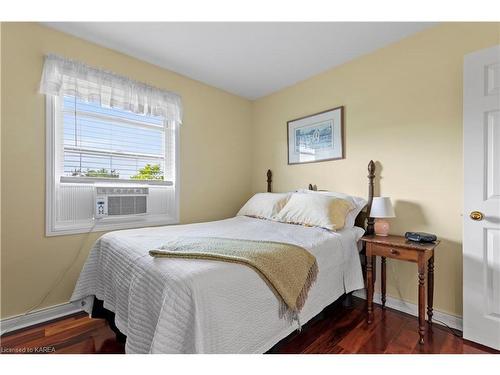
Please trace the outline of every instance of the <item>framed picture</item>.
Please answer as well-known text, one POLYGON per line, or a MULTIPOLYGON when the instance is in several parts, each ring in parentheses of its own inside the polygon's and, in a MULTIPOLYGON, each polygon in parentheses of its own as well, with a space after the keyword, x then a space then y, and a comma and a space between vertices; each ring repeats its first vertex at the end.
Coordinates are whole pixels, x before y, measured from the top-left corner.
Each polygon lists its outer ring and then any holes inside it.
POLYGON ((343 106, 293 120, 287 122, 288 165, 298 164, 340 159, 344 159, 344 125, 343 106))

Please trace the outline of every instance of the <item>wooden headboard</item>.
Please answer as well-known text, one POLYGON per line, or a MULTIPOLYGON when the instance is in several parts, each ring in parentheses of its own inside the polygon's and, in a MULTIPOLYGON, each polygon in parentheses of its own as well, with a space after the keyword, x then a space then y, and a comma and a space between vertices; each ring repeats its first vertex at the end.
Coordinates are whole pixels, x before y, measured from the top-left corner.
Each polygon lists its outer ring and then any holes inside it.
MULTIPOLYGON (((367 200, 368 202, 366 208, 359 213, 355 221, 355 225, 364 228, 367 234, 374 234, 374 218, 369 217, 369 212, 370 212, 374 194, 375 165, 372 159, 368 164, 368 195, 367 200)), ((267 174, 267 192, 272 192, 272 171, 268 169, 267 174)), ((317 186, 309 183, 309 190, 317 190, 317 186)))

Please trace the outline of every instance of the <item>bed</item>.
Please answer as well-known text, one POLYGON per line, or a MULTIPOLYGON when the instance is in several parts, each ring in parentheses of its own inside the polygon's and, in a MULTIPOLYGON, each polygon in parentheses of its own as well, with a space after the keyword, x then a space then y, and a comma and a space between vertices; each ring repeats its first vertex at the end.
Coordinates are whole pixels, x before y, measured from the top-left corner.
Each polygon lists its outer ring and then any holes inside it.
MULTIPOLYGON (((107 233, 96 242, 84 266, 71 299, 75 301, 95 297, 94 304, 86 304, 86 311, 97 317, 107 317, 126 339, 126 353, 264 353, 297 329, 298 324, 279 317, 279 301, 264 280, 251 268, 243 265, 210 260, 160 259, 149 256, 149 250, 157 247, 173 236, 210 236, 228 238, 256 239, 290 243, 305 248, 316 257, 319 273, 299 316, 299 323, 304 324, 341 297, 365 286, 358 245, 358 241, 365 231, 373 231, 373 220, 367 218, 366 211, 357 218, 356 226, 336 232, 242 216, 218 221, 194 224, 126 230, 107 233)), ((374 164, 370 161, 368 211, 373 195, 374 164)), ((271 192, 272 174, 268 171, 268 191, 271 192)))

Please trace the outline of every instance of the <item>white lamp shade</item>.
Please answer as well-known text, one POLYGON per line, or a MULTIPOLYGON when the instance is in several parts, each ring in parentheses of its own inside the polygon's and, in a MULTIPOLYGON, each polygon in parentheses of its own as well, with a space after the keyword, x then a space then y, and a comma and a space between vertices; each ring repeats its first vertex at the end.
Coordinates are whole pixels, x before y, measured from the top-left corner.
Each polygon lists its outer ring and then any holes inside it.
POLYGON ((374 197, 373 199, 370 213, 370 217, 377 218, 388 218, 395 217, 395 213, 390 199, 389 197, 374 197))

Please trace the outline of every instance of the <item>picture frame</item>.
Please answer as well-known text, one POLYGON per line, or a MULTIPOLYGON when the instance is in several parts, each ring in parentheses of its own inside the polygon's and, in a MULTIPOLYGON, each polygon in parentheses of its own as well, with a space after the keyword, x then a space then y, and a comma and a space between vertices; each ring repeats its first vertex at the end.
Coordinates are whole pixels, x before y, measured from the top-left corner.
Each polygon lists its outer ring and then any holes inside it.
POLYGON ((344 106, 334 108, 310 115, 292 120, 287 122, 287 135, 288 165, 301 164, 344 159, 345 157, 344 132, 344 106))

